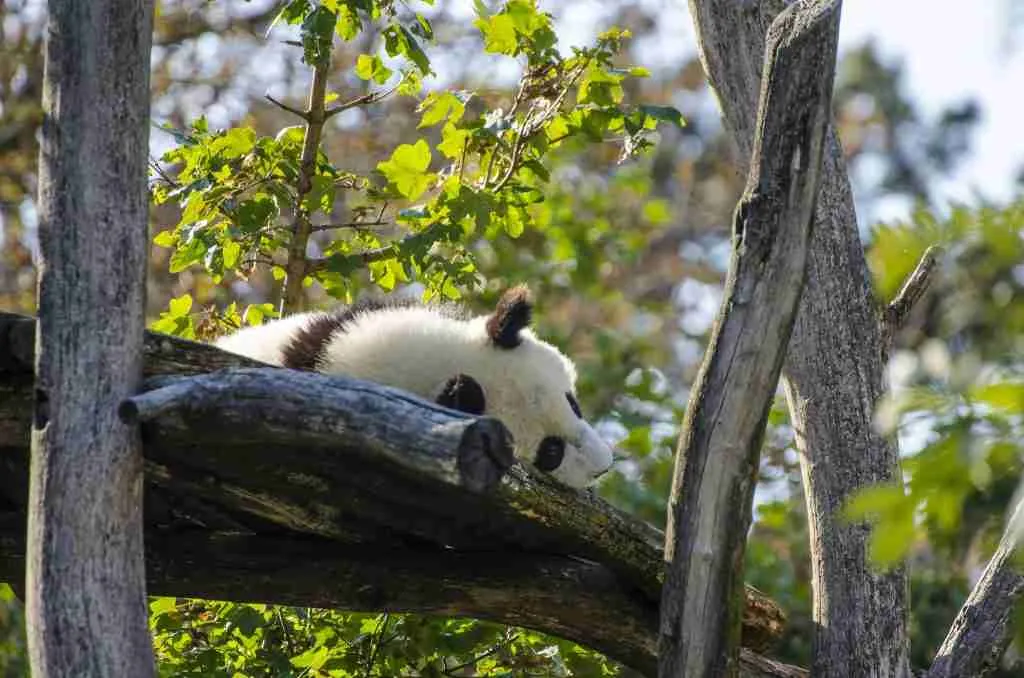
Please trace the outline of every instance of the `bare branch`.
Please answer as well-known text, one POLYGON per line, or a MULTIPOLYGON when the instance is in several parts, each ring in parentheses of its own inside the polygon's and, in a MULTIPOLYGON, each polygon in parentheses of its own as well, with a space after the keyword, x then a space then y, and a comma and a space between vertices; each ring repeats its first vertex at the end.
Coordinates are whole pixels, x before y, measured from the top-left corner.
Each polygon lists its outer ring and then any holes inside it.
POLYGON ((265 99, 282 109, 308 122, 309 118, 307 113, 298 109, 292 107, 284 103, 268 93, 264 95, 265 99))
POLYGON ((955 619, 946 638, 938 651, 926 678, 972 678, 985 675, 997 665, 1012 638, 1013 613, 1024 592, 1024 573, 1020 569, 1020 561, 1013 562, 1020 542, 1020 521, 1024 521, 1024 499, 1020 499, 998 548, 955 619))
POLYGON ((282 315, 298 311, 302 308, 304 279, 308 273, 307 248, 312 226, 303 201, 312 188, 312 184, 323 126, 326 119, 325 109, 326 85, 330 62, 329 57, 314 67, 314 75, 310 91, 308 108, 303 119, 307 120, 296 189, 296 198, 292 228, 292 237, 288 247, 287 260, 285 264, 285 280, 280 309, 282 315))
POLYGON ((742 585, 741 573, 759 458, 768 413, 775 392, 802 291, 814 209, 817 198, 825 136, 829 120, 839 22, 838 1, 804 1, 791 6, 774 21, 768 35, 764 78, 747 186, 734 215, 733 254, 720 315, 687 411, 676 459, 666 538, 667 577, 662 597, 659 672, 662 676, 733 676, 739 661, 738 631, 741 621, 735 602, 742 585))
POLYGON ((324 114, 325 120, 345 111, 360 106, 373 104, 378 102, 389 96, 397 90, 401 83, 400 82, 387 90, 372 92, 359 96, 349 101, 327 109, 324 114))
POLYGON ((883 311, 881 323, 881 340, 883 348, 890 349, 897 333, 902 328, 914 307, 926 291, 931 281, 938 259, 942 252, 942 248, 936 245, 932 245, 923 253, 916 267, 906 279, 900 290, 883 311))

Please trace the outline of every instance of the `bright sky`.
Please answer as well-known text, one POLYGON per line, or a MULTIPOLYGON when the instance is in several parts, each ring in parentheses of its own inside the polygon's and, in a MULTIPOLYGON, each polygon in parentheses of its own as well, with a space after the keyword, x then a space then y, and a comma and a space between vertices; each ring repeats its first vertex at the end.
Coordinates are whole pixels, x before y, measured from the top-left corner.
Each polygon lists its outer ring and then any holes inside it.
MULTIPOLYGON (((940 202, 952 200, 970 201, 978 190, 991 199, 1004 200, 1011 196, 1014 176, 1024 163, 1024 5, 1018 4, 1017 51, 1010 51, 1012 0, 977 0, 967 3, 960 0, 845 0, 841 26, 840 49, 856 47, 872 36, 886 58, 898 58, 904 62, 904 83, 926 117, 931 119, 946 106, 974 96, 982 106, 983 117, 973 138, 972 154, 953 180, 942 183, 938 195, 940 202)), ((681 0, 639 0, 658 8, 660 35, 644 45, 641 61, 652 66, 676 62, 694 49, 695 41, 686 3, 681 0)), ((607 12, 597 0, 577 4, 562 28, 567 43, 580 44, 588 40, 596 26, 590 22, 607 23, 607 12)), ((905 216, 906 205, 898 203, 881 206, 872 216, 879 219, 905 216)))
POLYGON ((983 116, 974 139, 972 155, 952 181, 943 182, 941 195, 947 199, 969 200, 976 189, 997 200, 1011 196, 1014 177, 1024 164, 1024 16, 1020 16, 1016 36, 1011 34, 1011 0, 978 0, 968 3, 955 0, 848 0, 844 5, 841 29, 841 45, 854 45, 873 35, 886 54, 899 56, 904 60, 906 85, 927 114, 935 114, 946 104, 973 96, 981 103, 983 116), (1015 37, 1017 50, 1011 50, 1010 40, 1015 37))

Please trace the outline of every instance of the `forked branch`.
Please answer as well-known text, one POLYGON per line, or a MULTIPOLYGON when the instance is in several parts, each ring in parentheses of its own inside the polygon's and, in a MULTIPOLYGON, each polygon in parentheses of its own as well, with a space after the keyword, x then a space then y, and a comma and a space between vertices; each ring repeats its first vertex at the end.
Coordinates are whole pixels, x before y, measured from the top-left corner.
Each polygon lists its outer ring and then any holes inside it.
POLYGON ((830 112, 840 8, 840 1, 802 1, 782 12, 769 31, 756 131, 747 186, 734 215, 733 253, 722 310, 690 401, 678 449, 670 503, 666 551, 667 568, 661 608, 660 675, 701 677, 737 675, 741 574, 761 443, 802 291, 813 216, 821 172, 821 159, 830 112))

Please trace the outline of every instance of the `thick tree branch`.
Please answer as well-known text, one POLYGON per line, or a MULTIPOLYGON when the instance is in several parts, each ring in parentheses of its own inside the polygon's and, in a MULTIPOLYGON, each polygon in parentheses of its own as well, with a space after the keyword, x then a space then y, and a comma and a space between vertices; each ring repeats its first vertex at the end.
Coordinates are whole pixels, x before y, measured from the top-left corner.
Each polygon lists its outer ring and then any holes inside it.
POLYGON ((764 430, 803 287, 806 257, 819 181, 823 143, 829 118, 839 20, 839 2, 799 2, 776 19, 769 33, 764 82, 747 188, 735 211, 733 254, 721 313, 691 399, 679 445, 670 503, 666 555, 669 562, 661 609, 660 676, 734 676, 738 660, 739 609, 736 601, 764 430))
MULTIPOLYGON (((881 573, 870 564, 867 547, 870 527, 843 521, 841 509, 845 501, 863 487, 900 478, 897 447, 876 432, 872 426, 875 405, 883 389, 883 364, 877 309, 859 235, 851 192, 835 130, 829 133, 807 272, 807 282, 782 373, 802 466, 810 526, 815 625, 813 675, 822 678, 854 676, 896 678, 908 675, 907 582, 904 568, 881 573)), ((749 154, 753 144, 765 30, 773 13, 786 4, 778 0, 751 1, 689 0, 695 22, 701 58, 742 158, 749 154)))
MULTIPOLYGON (((272 369, 203 373, 253 362, 204 345, 147 332, 145 372, 156 389, 133 399, 123 414, 143 419, 147 482, 145 514, 148 520, 152 591, 251 600, 256 592, 272 601, 277 584, 293 604, 318 605, 332 601, 312 595, 336 595, 337 605, 362 609, 428 609, 431 593, 445 613, 520 621, 557 634, 584 633, 585 621, 563 616, 574 602, 573 577, 603 593, 611 608, 599 618, 621 617, 612 630, 596 630, 586 641, 631 664, 638 653, 647 653, 638 666, 653 666, 658 599, 663 575, 662 533, 614 509, 590 493, 573 491, 515 465, 492 492, 481 494, 465 484, 456 463, 464 437, 457 433, 483 423, 391 389, 321 375, 272 369), (319 549, 327 540, 334 545, 338 568, 354 544, 373 553, 401 554, 383 570, 450 552, 473 564, 472 554, 497 553, 531 572, 546 571, 552 579, 535 585, 568 591, 560 603, 524 594, 518 607, 504 610, 508 595, 456 605, 425 576, 404 588, 385 589, 379 606, 357 596, 364 571, 355 560, 350 590, 332 581, 278 575, 281 562, 306 563, 303 548, 319 549), (189 549, 187 535, 194 531, 252 533, 231 568, 215 557, 168 561, 172 551, 189 549), (157 583, 174 561, 197 567, 193 588, 163 588, 157 583), (612 577, 614 588, 601 589, 594 577, 612 577), (174 374, 204 374, 188 381, 174 374), (626 595, 629 607, 613 603, 626 595), (152 547, 157 535, 167 545, 152 547), (622 642, 611 649, 610 644, 622 633, 622 642)), ((0 312, 0 442, 0 512, 24 509, 33 329, 32 319, 0 312)), ((782 631, 783 617, 776 604, 754 589, 748 589, 743 643, 762 650, 782 631)), ((523 580, 495 579, 495 589, 507 583, 515 591, 529 591, 523 580)), ((0 553, 16 552, 0 542, 0 553)), ((791 675, 780 671, 749 675, 791 675)))
MULTIPOLYGON (((261 535, 193 530, 184 531, 150 530, 146 540, 149 589, 153 595, 244 601, 362 611, 414 612, 450 616, 468 616, 537 629, 579 642, 653 677, 656 670, 657 607, 648 600, 642 600, 602 565, 559 555, 412 549, 390 546, 351 546, 301 535, 261 535)), ((18 577, 23 567, 20 515, 0 515, 0 581, 18 577)), ((805 678, 803 671, 745 651, 741 661, 742 677, 805 678)))
POLYGON ((972 678, 985 675, 997 665, 1012 638, 1013 614, 1024 594, 1024 572, 1021 568, 1021 554, 1017 551, 1020 541, 1020 521, 1024 521, 1024 500, 1020 500, 999 546, 967 600, 957 615, 947 636, 937 653, 927 678, 972 678))
POLYGON ((409 474, 477 492, 492 490, 514 461, 511 436, 500 421, 488 417, 472 418, 419 400, 402 391, 353 380, 272 368, 243 368, 238 370, 188 377, 154 379, 150 386, 157 387, 123 401, 120 416, 129 423, 145 423, 147 432, 168 439, 218 442, 238 446, 252 439, 266 445, 297 443, 310 448, 342 448, 338 441, 371 457, 388 460, 409 474), (197 435, 196 428, 207 430, 197 435))

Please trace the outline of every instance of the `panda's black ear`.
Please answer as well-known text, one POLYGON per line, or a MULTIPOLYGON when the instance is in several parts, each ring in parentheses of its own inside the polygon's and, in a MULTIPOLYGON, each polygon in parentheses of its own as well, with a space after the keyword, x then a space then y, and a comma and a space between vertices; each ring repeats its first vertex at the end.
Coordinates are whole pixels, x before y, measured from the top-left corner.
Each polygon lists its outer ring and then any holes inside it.
POLYGON ((498 348, 511 349, 517 347, 521 342, 519 335, 520 331, 530 325, 532 316, 533 302, 529 289, 524 285, 519 285, 506 291, 500 299, 494 312, 487 320, 486 327, 489 338, 498 348))
POLYGON ((479 383, 473 378, 463 374, 458 374, 447 381, 436 399, 437 404, 459 411, 474 415, 482 415, 486 408, 486 402, 483 390, 479 383))

